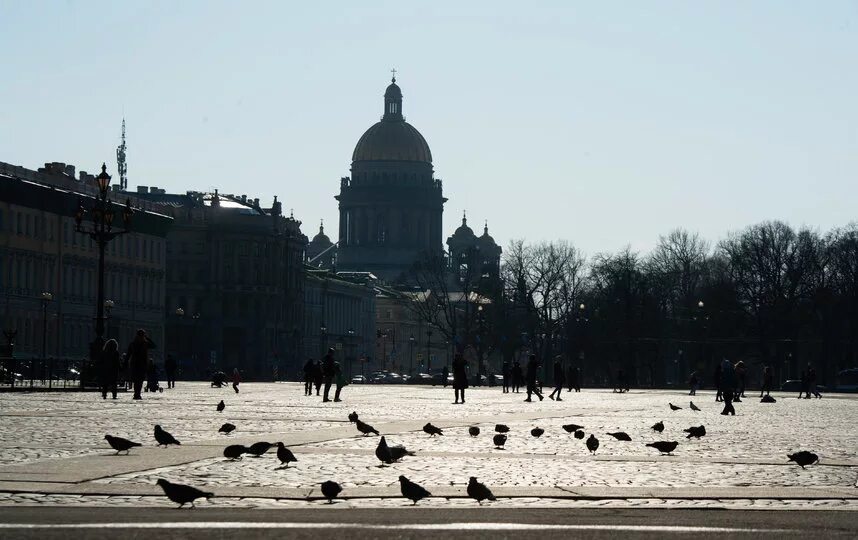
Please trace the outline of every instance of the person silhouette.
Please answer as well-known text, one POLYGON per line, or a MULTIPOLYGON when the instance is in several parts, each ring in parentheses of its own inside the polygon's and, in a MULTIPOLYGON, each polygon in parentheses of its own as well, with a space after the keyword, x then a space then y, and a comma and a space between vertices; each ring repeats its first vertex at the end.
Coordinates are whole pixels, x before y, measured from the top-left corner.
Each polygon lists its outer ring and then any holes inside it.
POLYGON ((530 354, 527 366, 526 367, 526 386, 527 398, 523 401, 528 402, 532 402, 531 395, 535 393, 541 402, 544 398, 537 387, 537 376, 539 363, 535 354, 530 354))
POLYGON ((468 364, 461 353, 456 353, 453 362, 453 384, 455 395, 455 400, 454 404, 458 404, 461 396, 461 403, 465 404, 465 391, 468 387, 467 375, 466 370, 468 364))

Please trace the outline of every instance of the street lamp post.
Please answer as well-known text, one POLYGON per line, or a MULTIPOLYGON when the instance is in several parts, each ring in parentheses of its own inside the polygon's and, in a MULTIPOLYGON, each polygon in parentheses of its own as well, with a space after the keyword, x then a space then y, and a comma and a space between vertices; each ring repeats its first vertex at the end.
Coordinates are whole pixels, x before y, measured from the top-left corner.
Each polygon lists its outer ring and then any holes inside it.
MULTIPOLYGON (((106 173, 106 164, 102 164, 102 172, 95 178, 98 189, 98 194, 89 209, 85 208, 80 200, 75 216, 76 232, 88 235, 95 242, 99 249, 95 329, 96 336, 90 347, 90 358, 94 363, 104 343, 104 264, 106 247, 109 242, 120 235, 130 232, 131 220, 133 213, 129 197, 126 201, 125 206, 122 212, 123 230, 119 231, 112 230, 115 214, 112 203, 108 198, 111 176, 106 173), (92 222, 89 226, 84 226, 84 218, 88 213, 92 222)), ((84 377, 81 377, 81 385, 84 385, 84 377)))
MULTIPOLYGON (((114 301, 109 299, 104 301, 105 316, 106 320, 110 320, 112 310, 115 305, 114 301)), ((109 325, 105 330, 105 335, 107 335, 109 329, 109 325)))
POLYGON ((415 337, 412 333, 409 338, 409 374, 413 374, 413 350, 415 341, 415 337))
POLYGON ((477 385, 482 385, 483 367, 483 306, 479 305, 477 309, 478 313, 478 374, 477 385))
POLYGON ((48 304, 52 301, 53 297, 50 292, 43 292, 40 297, 42 305, 43 317, 42 347, 42 361, 44 362, 46 355, 46 348, 47 326, 47 310, 48 304))
POLYGON ((354 352, 353 354, 354 346, 354 339, 355 333, 354 329, 350 327, 347 331, 348 337, 347 349, 348 359, 348 377, 351 378, 352 374, 352 366, 354 358, 354 352))

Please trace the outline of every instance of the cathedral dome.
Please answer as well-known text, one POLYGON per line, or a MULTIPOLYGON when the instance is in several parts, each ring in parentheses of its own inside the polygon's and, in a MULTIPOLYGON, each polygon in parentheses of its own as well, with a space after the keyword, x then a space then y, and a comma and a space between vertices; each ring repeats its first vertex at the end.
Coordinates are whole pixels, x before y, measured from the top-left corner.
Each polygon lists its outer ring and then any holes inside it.
POLYGON ((385 106, 382 120, 369 128, 358 141, 353 153, 352 161, 407 161, 431 163, 432 159, 430 148, 424 138, 417 129, 406 122, 402 113, 402 93, 394 78, 386 90, 384 97, 385 106))
POLYGON ((476 240, 476 236, 471 228, 467 224, 467 218, 463 215, 462 221, 462 225, 457 228, 454 232, 451 238, 452 240, 463 241, 467 241, 471 242, 476 240))
POLYGON ((483 235, 478 238, 478 242, 481 247, 498 247, 495 241, 488 231, 488 227, 486 222, 484 229, 483 235))

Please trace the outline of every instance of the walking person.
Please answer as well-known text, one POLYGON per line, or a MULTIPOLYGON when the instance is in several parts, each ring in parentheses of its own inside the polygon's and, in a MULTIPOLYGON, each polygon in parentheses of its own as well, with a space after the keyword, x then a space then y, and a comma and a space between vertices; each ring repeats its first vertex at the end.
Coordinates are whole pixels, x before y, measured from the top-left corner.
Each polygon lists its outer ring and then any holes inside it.
POLYGON ((817 388, 817 377, 815 369, 809 365, 808 368, 808 391, 805 398, 810 398, 810 394, 813 394, 817 399, 822 397, 817 388))
POLYGON ((317 397, 320 396, 320 393, 323 382, 323 374, 322 370, 321 361, 316 361, 313 365, 313 381, 315 388, 317 397))
POLYGON ((118 344, 115 339, 109 339, 105 344, 102 351, 100 362, 101 391, 103 399, 106 399, 109 390, 112 394, 112 399, 117 399, 117 381, 120 369, 120 364, 121 360, 118 351, 118 344))
POLYGON ((689 381, 690 390, 689 395, 696 395, 697 387, 698 389, 699 383, 698 376, 696 370, 690 374, 689 381))
POLYGON ((531 395, 535 393, 541 402, 544 397, 539 391, 537 387, 537 372, 538 374, 539 363, 535 354, 530 354, 526 369, 526 386, 527 398, 523 401, 528 402, 532 402, 531 395))
POLYGON ((235 392, 235 393, 239 393, 239 385, 241 381, 241 377, 237 367, 233 369, 232 380, 232 386, 235 392))
POLYGON ((508 361, 504 361, 502 366, 503 386, 503 393, 509 393, 510 381, 511 373, 511 369, 510 365, 508 361))
POLYGON ((761 391, 760 398, 764 398, 764 393, 767 397, 770 393, 772 386, 772 375, 770 367, 767 364, 763 369, 763 381, 761 391))
POLYGON ((467 374, 467 363, 462 354, 460 353, 456 353, 453 362, 453 386, 455 394, 455 400, 454 404, 458 404, 461 396, 461 403, 465 404, 465 391, 468 387, 467 374))
POLYGON ((515 360, 512 367, 511 372, 512 384, 514 393, 519 393, 522 384, 523 378, 523 373, 522 368, 519 361, 515 360))
POLYGON ((168 389, 175 388, 175 377, 177 365, 175 359, 172 354, 168 354, 165 363, 165 370, 167 381, 168 389))
POLYGON ((741 398, 745 396, 745 386, 746 370, 744 362, 740 360, 735 364, 734 368, 736 384, 736 394, 733 401, 736 402, 741 402, 741 398))
POLYGON ((562 401, 561 394, 563 386, 565 382, 564 372, 562 364, 562 359, 559 355, 555 360, 553 368, 554 382, 554 390, 548 395, 551 400, 562 401))
POLYGON ((800 391, 798 396, 798 400, 802 398, 802 393, 807 394, 807 397, 809 397, 809 383, 807 375, 805 371, 802 371, 800 377, 800 391))
POLYGON ((735 410, 732 404, 734 396, 735 386, 735 374, 733 364, 725 358, 722 362, 721 371, 721 393, 724 404, 724 408, 721 413, 723 415, 735 415, 735 410))
POLYGON ((717 361, 713 377, 713 383, 716 389, 716 402, 719 402, 723 400, 723 396, 721 387, 722 367, 722 363, 717 361))
POLYGON ((334 348, 329 348, 322 361, 321 371, 322 369, 324 387, 323 402, 329 402, 329 392, 332 385, 336 369, 334 357, 335 352, 334 348))
POLYGON ((129 361, 129 368, 134 391, 133 399, 138 400, 142 399, 141 392, 143 388, 143 383, 146 376, 150 350, 155 348, 155 345, 143 329, 138 329, 134 339, 129 345, 127 353, 129 361))
POLYGON ((303 368, 304 380, 304 388, 305 396, 312 396, 313 382, 313 365, 314 363, 312 358, 309 358, 305 364, 303 368))
POLYGON ((340 402, 341 398, 340 397, 341 389, 349 383, 343 373, 339 362, 335 362, 334 367, 335 371, 334 378, 334 382, 336 386, 335 391, 334 402, 340 402))

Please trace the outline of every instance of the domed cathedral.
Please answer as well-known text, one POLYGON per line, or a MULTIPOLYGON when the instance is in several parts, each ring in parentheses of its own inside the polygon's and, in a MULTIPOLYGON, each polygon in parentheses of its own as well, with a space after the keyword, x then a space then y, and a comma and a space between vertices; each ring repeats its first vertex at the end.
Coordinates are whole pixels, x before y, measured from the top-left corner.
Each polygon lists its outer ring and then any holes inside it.
POLYGON ((337 247, 324 232, 324 225, 323 221, 320 225, 319 231, 308 244, 306 250, 306 257, 307 263, 313 266, 325 269, 333 269, 336 262, 337 247))
POLYGON ((499 276, 500 262, 502 251, 488 231, 488 226, 486 222, 482 235, 477 237, 474 232, 467 224, 467 215, 463 214, 462 223, 447 240, 451 280, 453 286, 460 290, 465 289, 476 290, 483 286, 490 286, 499 276))
POLYGON ((403 116, 403 96, 394 76, 384 95, 384 111, 381 120, 369 128, 358 141, 352 156, 351 177, 342 178, 338 197, 340 214, 337 269, 344 271, 366 271, 391 282, 405 281, 413 264, 430 253, 442 252, 442 223, 443 205, 448 200, 443 197, 441 180, 434 178, 431 151, 424 137, 403 116))

